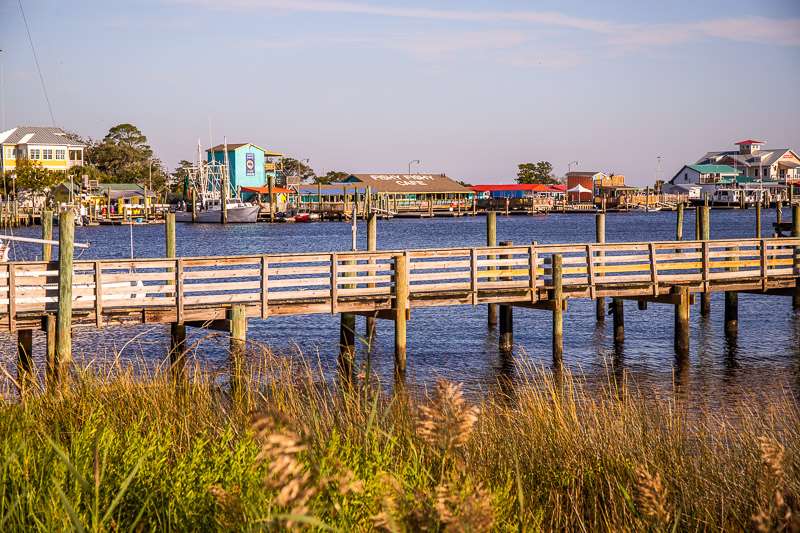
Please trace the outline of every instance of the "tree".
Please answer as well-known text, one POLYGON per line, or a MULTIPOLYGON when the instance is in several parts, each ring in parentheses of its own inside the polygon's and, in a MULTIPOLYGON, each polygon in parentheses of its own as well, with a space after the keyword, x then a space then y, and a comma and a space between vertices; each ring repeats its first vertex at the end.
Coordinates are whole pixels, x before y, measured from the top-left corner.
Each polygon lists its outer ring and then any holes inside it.
POLYGON ((457 183, 458 183, 464 187, 468 188, 473 187, 473 184, 463 181, 457 181, 457 183))
POLYGON ((329 171, 323 176, 315 176, 313 179, 315 183, 323 184, 340 183, 345 181, 350 175, 350 173, 338 171, 329 171))
POLYGON ((658 179, 657 181, 656 179, 654 186, 654 190, 656 191, 660 194, 662 187, 664 183, 664 180, 660 179, 658 179))
POLYGON ((538 183, 548 185, 554 185, 559 184, 559 180, 554 176, 552 164, 546 161, 541 161, 535 164, 527 163, 518 165, 519 169, 516 180, 518 184, 529 184, 538 183))
POLYGON ((148 145, 146 136, 136 127, 130 124, 121 124, 111 128, 106 136, 103 140, 103 143, 108 143, 133 149, 142 153, 146 157, 151 157, 152 151, 148 145))
POLYGON ((100 143, 90 141, 87 151, 87 158, 104 176, 101 181, 108 182, 133 182, 148 187, 152 179, 153 190, 159 189, 166 184, 166 177, 161 168, 161 161, 152 157, 152 151, 146 143, 147 139, 138 128, 129 124, 121 124, 111 128, 108 133, 100 143))
POLYGON ((9 190, 14 182, 17 190, 28 190, 37 195, 45 195, 57 186, 64 178, 64 174, 60 172, 43 168, 40 162, 27 159, 22 159, 17 161, 16 169, 12 170, 7 170, 4 177, 9 190), (12 178, 15 174, 17 179, 12 178))

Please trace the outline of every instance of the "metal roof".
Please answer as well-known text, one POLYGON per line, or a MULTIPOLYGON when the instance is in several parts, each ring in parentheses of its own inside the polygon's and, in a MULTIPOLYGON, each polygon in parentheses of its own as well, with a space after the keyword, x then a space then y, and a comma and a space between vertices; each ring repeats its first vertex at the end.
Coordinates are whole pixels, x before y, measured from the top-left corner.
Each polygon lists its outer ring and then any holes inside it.
POLYGON ((351 174, 347 180, 351 183, 355 180, 369 187, 376 192, 409 193, 473 193, 470 189, 461 185, 444 174, 351 174))
MULTIPOLYGON (((262 148, 252 143, 228 143, 227 146, 228 152, 232 152, 247 146, 252 146, 264 152, 265 156, 276 156, 283 156, 286 154, 276 153, 272 153, 268 152, 262 148)), ((206 152, 212 152, 216 153, 225 151, 225 144, 220 144, 206 150, 206 152)))
POLYGON ((20 126, 4 132, 0 134, 0 143, 7 145, 26 144, 59 145, 64 145, 78 147, 84 147, 85 145, 75 143, 68 139, 65 132, 61 129, 56 127, 20 126))
POLYGON ((727 165, 720 165, 706 164, 704 165, 686 165, 686 167, 701 173, 708 173, 731 174, 740 174, 743 172, 727 165))

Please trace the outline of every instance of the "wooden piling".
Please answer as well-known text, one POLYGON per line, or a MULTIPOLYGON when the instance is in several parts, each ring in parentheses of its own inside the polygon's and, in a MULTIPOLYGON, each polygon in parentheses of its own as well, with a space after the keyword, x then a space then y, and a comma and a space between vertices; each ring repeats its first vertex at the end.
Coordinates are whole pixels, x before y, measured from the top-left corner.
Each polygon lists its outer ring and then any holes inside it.
POLYGON ((275 205, 274 182, 274 176, 270 174, 268 181, 268 189, 270 208, 270 223, 274 222, 275 218, 275 205))
MULTIPOLYGON (((195 223, 196 221, 197 213, 196 196, 196 192, 193 187, 191 190, 191 195, 192 217, 192 222, 195 223)), ((110 216, 110 208, 109 210, 109 218, 110 216)))
MULTIPOLYGON (((499 307, 499 327, 500 331, 499 340, 499 348, 501 352, 511 352, 513 348, 513 307, 509 305, 501 305, 499 307)), ((509 241, 504 241, 499 243, 500 246, 513 246, 513 242, 509 241)), ((514 256, 504 254, 503 259, 510 259, 514 256)), ((514 279, 504 277, 500 279, 514 279)), ((510 269, 514 267, 503 267, 510 269)))
POLYGON ((684 219, 684 203, 682 202, 677 204, 677 216, 676 239, 677 241, 681 241, 682 239, 684 219))
POLYGON ((688 355, 689 351, 690 329, 689 325, 690 311, 690 301, 689 288, 686 286, 678 286, 673 288, 672 292, 679 295, 679 303, 675 305, 674 314, 674 348, 677 354, 682 355, 688 355))
POLYGON ((553 362, 555 367, 560 369, 563 361, 563 307, 562 260, 561 254, 554 254, 551 259, 552 263, 552 273, 553 295, 554 307, 552 321, 552 348, 553 362))
POLYGON ((403 254, 394 255, 394 287, 395 295, 393 306, 395 313, 395 376, 401 378, 405 376, 406 370, 406 325, 408 307, 409 291, 408 281, 409 283, 407 256, 403 254))
POLYGON ((612 298, 613 331, 613 339, 615 344, 624 342, 624 308, 623 304, 624 300, 621 298, 612 298))
MULTIPOLYGON (((738 292, 732 291, 725 291, 724 320, 724 333, 728 336, 735 336, 738 332, 738 292)), ((732 247, 727 247, 725 251, 734 252, 739 250, 737 245, 732 247)), ((727 267, 725 270, 729 272, 739 271, 739 267, 727 267)), ((738 256, 730 256, 727 261, 738 261, 738 256)))
MULTIPOLYGON (((353 367, 355 347, 355 335, 356 315, 353 313, 340 313, 340 330, 339 353, 339 368, 341 376, 348 381, 352 380, 353 367)), ((351 277, 356 276, 356 272, 343 272, 342 277, 351 277)), ((344 265, 356 265, 356 260, 348 260, 343 262, 344 265)), ((341 287, 345 289, 355 288, 357 286, 350 284, 345 284, 341 287)), ((338 281, 332 280, 333 284, 338 281)))
POLYGON ((21 329, 17 331, 17 381, 20 388, 19 392, 20 396, 24 396, 32 384, 33 380, 32 346, 33 330, 29 329, 21 329))
POLYGON ((242 392, 243 374, 242 361, 244 357, 246 348, 246 336, 247 322, 245 308, 244 304, 235 304, 230 307, 228 315, 231 324, 230 341, 230 353, 231 357, 230 372, 230 377, 231 395, 235 398, 241 398, 242 392))
MULTIPOLYGON (((605 213, 598 213, 596 216, 596 243, 605 243, 605 213)), ((596 297, 596 320, 602 322, 605 318, 605 297, 596 297)), ((604 256, 604 251, 597 251, 598 259, 604 256)), ((598 273, 597 276, 602 276, 602 273, 598 273)))
MULTIPOLYGON (((180 322, 171 322, 170 327, 170 367, 173 378, 177 381, 185 379, 185 355, 186 327, 184 323, 180 322)), ((176 258, 176 217, 174 213, 167 213, 165 216, 166 258, 176 258)), ((166 285, 175 285, 175 281, 171 280, 167 280, 166 285)), ((172 272, 174 270, 169 267, 168 271, 172 272)))
MULTIPOLYGON (((377 215, 374 211, 370 210, 367 220, 367 251, 377 251, 377 215)), ((375 332, 376 321, 375 317, 366 317, 366 337, 371 345, 375 332)), ((375 264, 375 259, 369 259, 368 264, 375 264)), ((369 271, 368 276, 375 276, 375 271, 369 271)), ((376 287, 374 283, 372 283, 367 285, 368 288, 376 287)))
MULTIPOLYGON (((487 228, 487 247, 497 247, 496 226, 496 217, 497 213, 493 211, 488 211, 486 214, 487 228)), ((488 304, 488 327, 494 327, 498 324, 497 306, 496 304, 488 304)), ((492 265, 487 269, 492 270, 496 269, 492 265)), ((489 259, 494 259, 494 256, 490 256, 489 259)), ((488 278, 489 280, 493 280, 495 278, 488 278)))
POLYGON ((56 332, 56 315, 49 314, 44 317, 44 327, 46 338, 45 374, 47 391, 52 393, 56 384, 56 370, 57 366, 56 351, 56 345, 57 341, 56 332))
MULTIPOLYGON (((53 232, 52 233, 53 223, 53 212, 50 210, 43 210, 41 214, 42 235, 42 239, 47 240, 52 240, 53 232)), ((42 245, 43 257, 43 261, 47 262, 51 261, 52 253, 52 245, 45 243, 42 245)))
POLYGON ((756 229, 756 238, 761 239, 761 211, 762 207, 761 205, 761 201, 757 201, 755 205, 756 229))
MULTIPOLYGON (((792 205, 792 228, 791 233, 792 237, 800 237, 800 204, 796 205, 792 205)), ((793 253, 793 273, 796 274, 800 271, 800 249, 795 246, 793 253)), ((795 311, 800 310, 800 287, 797 287, 792 298, 792 306, 795 311)), ((793 189, 792 185, 789 190, 793 189)))
POLYGON ((74 241, 74 226, 75 214, 70 211, 59 214, 59 243, 58 308, 56 330, 56 362, 54 376, 57 383, 62 384, 64 375, 68 372, 71 361, 72 311, 73 275, 74 241))
MULTIPOLYGON (((710 207, 706 205, 698 208, 700 211, 700 240, 706 241, 710 239, 710 207)), ((704 291, 701 295, 700 313, 702 317, 709 314, 711 310, 710 302, 711 298, 710 292, 704 291)))

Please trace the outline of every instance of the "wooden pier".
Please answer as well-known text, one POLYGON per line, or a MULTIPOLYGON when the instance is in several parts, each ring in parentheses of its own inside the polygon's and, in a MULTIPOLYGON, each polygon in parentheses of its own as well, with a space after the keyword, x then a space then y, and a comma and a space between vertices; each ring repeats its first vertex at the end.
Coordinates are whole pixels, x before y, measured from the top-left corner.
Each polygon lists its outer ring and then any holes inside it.
MULTIPOLYGON (((232 334, 232 352, 241 355, 248 317, 266 320, 275 315, 340 314, 352 335, 352 315, 395 321, 396 369, 401 376, 405 370, 405 321, 413 319, 412 310, 420 307, 500 305, 501 349, 508 350, 513 343, 512 307, 534 308, 553 312, 553 354, 555 363, 561 364, 563 317, 569 298, 611 299, 616 342, 624 338, 623 300, 637 300, 641 309, 649 303, 675 305, 675 350, 688 354, 689 308, 695 293, 718 292, 797 296, 800 273, 800 237, 776 239, 696 240, 692 241, 515 245, 505 241, 501 246, 408 250, 282 254, 243 256, 73 261, 71 246, 60 246, 58 262, 10 262, 0 266, 0 326, 19 333, 19 372, 30 372, 32 330, 47 331, 49 375, 58 376, 58 369, 71 359, 71 328, 138 323, 171 323, 172 363, 182 369, 186 326, 219 329, 232 334)), ((735 335, 738 299, 726 298, 726 333, 735 335)), ((168 256, 174 254, 174 219, 166 223, 168 256)), ((61 231, 62 244, 68 243, 71 231, 61 231)))

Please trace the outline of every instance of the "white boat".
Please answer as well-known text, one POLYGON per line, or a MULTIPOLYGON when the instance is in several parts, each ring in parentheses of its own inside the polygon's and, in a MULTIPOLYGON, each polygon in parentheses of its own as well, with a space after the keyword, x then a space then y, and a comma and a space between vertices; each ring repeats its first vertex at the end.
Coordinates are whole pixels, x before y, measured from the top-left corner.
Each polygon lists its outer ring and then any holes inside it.
MULTIPOLYGON (((243 202, 236 191, 230 187, 228 154, 227 149, 227 143, 225 143, 225 163, 207 162, 202 161, 202 150, 198 139, 198 165, 189 169, 188 183, 195 194, 195 221, 199 223, 223 223, 223 205, 226 207, 227 223, 253 223, 257 221, 260 206, 243 202)), ((191 211, 176 212, 176 222, 193 222, 193 217, 191 211)))

